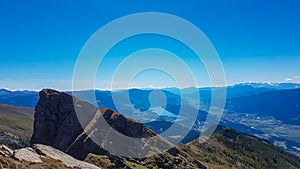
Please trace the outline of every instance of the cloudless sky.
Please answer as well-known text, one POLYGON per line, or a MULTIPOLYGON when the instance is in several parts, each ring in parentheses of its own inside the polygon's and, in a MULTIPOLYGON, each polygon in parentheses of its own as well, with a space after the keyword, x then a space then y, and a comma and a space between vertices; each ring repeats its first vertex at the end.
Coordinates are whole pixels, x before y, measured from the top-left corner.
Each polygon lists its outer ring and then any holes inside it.
MULTIPOLYGON (((74 65, 81 49, 90 36, 101 27, 113 20, 126 15, 141 12, 161 12, 176 15, 189 21, 203 31, 213 44, 222 60, 228 84, 232 84, 250 81, 258 82, 263 81, 282 82, 288 79, 295 82, 299 82, 300 68, 300 1, 296 0, 283 1, 279 0, 226 0, 196 0, 192 1, 184 0, 144 0, 72 1, 26 1, 0 0, 0 88, 21 89, 33 89, 38 90, 45 87, 50 87, 62 90, 71 90, 74 65)), ((137 78, 144 87, 152 86, 151 81, 155 81, 155 76, 149 76, 147 72, 144 78, 137 78)), ((97 79, 100 88, 108 88, 102 83, 109 79, 99 75, 97 79)), ((193 57, 187 54, 182 58, 187 60, 193 57)), ((106 69, 100 67, 98 71, 104 74, 106 69)), ((113 62, 113 58, 108 58, 107 63, 113 62)), ((153 38, 146 42, 148 43, 158 39, 153 38)), ((197 69, 196 65, 191 65, 192 69, 197 69)), ((124 54, 121 49, 117 55, 124 54)), ((162 87, 158 83, 153 87, 162 87)), ((204 86, 209 84, 199 82, 204 86)))

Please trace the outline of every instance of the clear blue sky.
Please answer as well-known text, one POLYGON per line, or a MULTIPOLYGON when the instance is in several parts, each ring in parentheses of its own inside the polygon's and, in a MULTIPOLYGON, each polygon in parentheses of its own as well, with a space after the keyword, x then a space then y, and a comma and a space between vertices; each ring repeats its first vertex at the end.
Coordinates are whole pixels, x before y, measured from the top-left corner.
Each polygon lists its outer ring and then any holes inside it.
MULTIPOLYGON (((204 32, 214 45, 223 63, 228 84, 252 81, 257 82, 262 81, 281 82, 289 79, 299 83, 300 67, 300 1, 296 0, 279 1, 273 0, 236 0, 232 1, 196 0, 192 1, 184 0, 123 0, 117 1, 113 0, 105 1, 26 1, 0 0, 0 88, 21 89, 34 89, 38 90, 44 87, 50 87, 62 90, 67 90, 71 89, 74 65, 82 47, 91 35, 104 25, 117 18, 139 12, 163 12, 179 16, 191 22, 204 32)), ((106 82, 106 78, 100 75, 96 80, 106 82)), ((187 55, 182 59, 191 60, 191 56, 187 55)), ((99 89, 107 87, 99 82, 99 89)), ((147 86, 152 82, 139 83, 147 86)), ((154 41, 156 37, 151 37, 149 42, 154 41)), ((110 72, 109 68, 99 68, 110 72)), ((146 78, 136 78, 142 81, 146 78)), ((125 54, 120 51, 118 55, 125 54)), ((173 46, 171 41, 169 46, 173 46)), ((200 85, 209 85, 204 83, 200 85)))

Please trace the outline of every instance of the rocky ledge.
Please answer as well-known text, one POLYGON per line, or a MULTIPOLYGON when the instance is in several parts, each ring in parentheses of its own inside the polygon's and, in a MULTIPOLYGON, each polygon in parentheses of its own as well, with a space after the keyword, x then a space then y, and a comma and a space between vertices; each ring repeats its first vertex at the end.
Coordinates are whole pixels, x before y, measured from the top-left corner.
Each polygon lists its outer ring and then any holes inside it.
POLYGON ((24 148, 15 150, 12 150, 4 145, 0 145, 0 152, 1 160, 4 165, 0 166, 0 168, 27 168, 27 166, 31 166, 28 168, 47 168, 48 165, 51 168, 69 168, 92 169, 101 169, 96 166, 86 162, 78 160, 67 154, 59 150, 53 148, 49 146, 38 144, 36 144, 31 147, 24 148))

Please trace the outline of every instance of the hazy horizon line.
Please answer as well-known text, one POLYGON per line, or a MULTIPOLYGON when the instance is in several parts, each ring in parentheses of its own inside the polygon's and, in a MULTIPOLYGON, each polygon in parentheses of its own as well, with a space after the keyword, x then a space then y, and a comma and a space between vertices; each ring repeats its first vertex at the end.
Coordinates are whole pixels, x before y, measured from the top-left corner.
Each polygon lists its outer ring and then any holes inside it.
POLYGON ((4 89, 5 90, 14 92, 17 91, 33 91, 38 92, 44 89, 51 89, 60 91, 65 92, 87 91, 91 90, 110 91, 117 91, 126 90, 137 89, 144 90, 163 89, 170 89, 175 88, 173 89, 178 89, 183 90, 181 89, 196 88, 200 89, 207 88, 214 88, 229 87, 237 85, 241 85, 246 84, 244 85, 251 84, 265 84, 270 85, 287 84, 291 84, 300 85, 300 83, 294 82, 282 81, 284 82, 269 82, 263 81, 257 82, 250 81, 246 82, 242 82, 233 84, 229 84, 224 86, 199 86, 197 87, 193 86, 178 88, 180 87, 172 86, 154 87, 139 87, 121 88, 112 90, 108 88, 100 88, 88 89, 74 90, 70 89, 64 90, 58 89, 51 87, 44 87, 40 89, 21 89, 23 88, 17 89, 12 89, 5 87, 0 87, 0 89, 4 89))

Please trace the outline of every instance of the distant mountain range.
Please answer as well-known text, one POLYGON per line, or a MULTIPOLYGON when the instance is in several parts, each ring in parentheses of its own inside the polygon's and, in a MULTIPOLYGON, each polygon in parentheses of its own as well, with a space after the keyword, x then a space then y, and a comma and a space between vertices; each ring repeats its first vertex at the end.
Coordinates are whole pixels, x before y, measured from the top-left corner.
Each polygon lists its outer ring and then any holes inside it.
MULTIPOLYGON (((300 84, 290 83, 252 83, 242 83, 226 87, 227 93, 227 98, 246 96, 253 95, 265 92, 279 90, 295 89, 300 88, 300 84)), ((23 90, 11 91, 7 89, 0 89, 0 104, 5 104, 25 107, 34 108, 38 100, 38 92, 36 91, 23 90)), ((89 95, 90 97, 91 92, 95 92, 96 97, 101 105, 101 100, 109 100, 102 103, 110 107, 114 106, 110 104, 112 101, 108 99, 111 98, 111 91, 95 90, 84 90, 82 91, 75 91, 74 94, 80 98, 84 98, 85 100, 89 100, 89 95)), ((201 99, 210 100, 212 90, 217 90, 223 87, 216 87, 212 88, 208 87, 203 88, 198 88, 201 99)), ((163 88, 161 90, 170 92, 180 97, 180 93, 189 94, 191 91, 195 91, 188 88, 181 89, 175 88, 163 88)), ((134 95, 135 91, 144 91, 146 95, 155 89, 147 89, 129 89, 133 96, 130 98, 138 100, 138 98, 142 98, 143 100, 148 99, 143 97, 144 95, 134 95)), ((115 91, 115 93, 121 93, 126 90, 121 90, 119 91, 115 91)), ((71 91, 65 93, 71 94, 71 91)))
POLYGON ((247 96, 228 99, 227 103, 226 108, 229 111, 242 113, 255 114, 266 117, 272 116, 281 121, 288 124, 300 125, 300 89, 288 89, 290 90, 273 91, 247 96))
POLYGON ((30 108, 34 108, 38 100, 39 96, 38 97, 38 92, 32 91, 26 91, 28 90, 22 91, 11 91, 4 89, 0 89, 0 103, 2 104, 6 104, 16 106, 26 107, 30 108))
POLYGON ((293 89, 300 88, 300 84, 298 83, 281 83, 265 82, 258 83, 252 82, 249 82, 247 83, 236 84, 239 85, 244 85, 251 86, 255 88, 268 88, 282 90, 289 89, 293 89))

